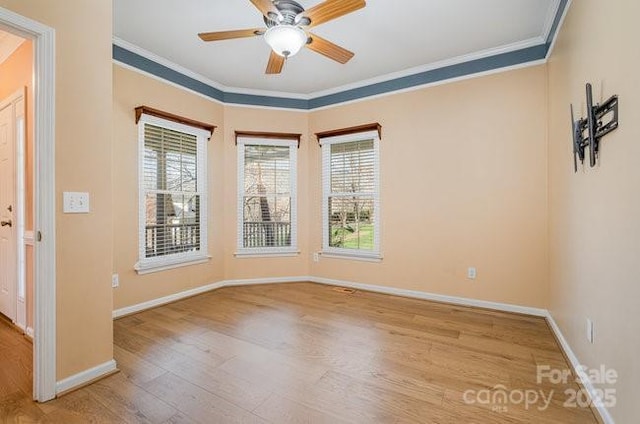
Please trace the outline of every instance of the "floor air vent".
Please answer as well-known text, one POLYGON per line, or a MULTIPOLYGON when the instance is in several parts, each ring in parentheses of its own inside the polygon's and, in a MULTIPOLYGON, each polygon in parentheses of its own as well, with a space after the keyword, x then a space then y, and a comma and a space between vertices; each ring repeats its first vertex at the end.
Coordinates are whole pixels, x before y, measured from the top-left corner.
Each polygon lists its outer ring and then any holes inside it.
POLYGON ((356 291, 356 289, 349 288, 343 287, 334 287, 333 290, 334 291, 341 293, 348 294, 354 294, 356 291))

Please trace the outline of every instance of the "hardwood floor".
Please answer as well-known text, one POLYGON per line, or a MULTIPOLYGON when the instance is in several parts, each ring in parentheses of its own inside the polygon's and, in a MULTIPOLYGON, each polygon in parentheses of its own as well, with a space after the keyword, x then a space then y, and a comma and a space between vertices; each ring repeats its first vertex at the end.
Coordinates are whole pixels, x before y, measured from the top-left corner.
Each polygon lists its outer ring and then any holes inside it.
MULTIPOLYGON (((566 384, 536 383, 536 365, 547 365, 556 370, 569 368, 544 319, 363 292, 351 294, 339 293, 326 286, 304 283, 285 284, 225 288, 114 321, 114 354, 121 372, 44 405, 31 402, 19 385, 5 386, 4 374, 0 374, 0 422, 108 423, 423 423, 597 423, 590 409, 564 407, 565 391, 579 389, 571 379, 566 384), (510 402, 500 402, 500 394, 506 394, 510 402)), ((0 354, 12 345, 0 337, 0 354)))
POLYGON ((4 315, 0 315, 0 400, 8 395, 18 391, 25 394, 31 394, 33 377, 32 370, 32 342, 26 337, 15 327, 10 322, 4 315))

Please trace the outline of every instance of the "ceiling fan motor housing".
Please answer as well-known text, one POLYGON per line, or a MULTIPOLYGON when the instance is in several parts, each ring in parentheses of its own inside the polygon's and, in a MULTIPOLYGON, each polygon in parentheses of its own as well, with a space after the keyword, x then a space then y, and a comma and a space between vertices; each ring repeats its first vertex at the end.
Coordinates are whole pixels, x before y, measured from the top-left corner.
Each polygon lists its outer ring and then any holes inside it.
POLYGON ((283 21, 279 21, 278 16, 270 12, 268 16, 264 16, 264 21, 268 28, 284 24, 293 26, 302 25, 309 25, 311 21, 308 17, 299 16, 305 9, 300 4, 293 0, 274 0, 273 3, 283 17, 283 21))

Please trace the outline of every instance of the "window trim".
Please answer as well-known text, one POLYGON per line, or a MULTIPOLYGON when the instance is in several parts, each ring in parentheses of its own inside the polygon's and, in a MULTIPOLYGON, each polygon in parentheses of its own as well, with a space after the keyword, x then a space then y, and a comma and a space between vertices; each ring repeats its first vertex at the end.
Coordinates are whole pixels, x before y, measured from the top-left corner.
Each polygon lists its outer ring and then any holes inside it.
POLYGON ((144 274, 168 270, 179 267, 204 263, 211 259, 208 250, 208 192, 207 169, 207 143, 210 133, 203 129, 142 113, 138 122, 138 262, 133 266, 138 274, 144 274), (200 196, 200 250, 196 252, 183 252, 149 258, 145 257, 145 247, 144 236, 146 229, 146 207, 144 203, 145 196, 144 181, 144 171, 145 127, 148 124, 196 136, 197 140, 197 164, 198 168, 197 179, 197 192, 200 196))
POLYGON ((239 144, 238 143, 238 138, 253 138, 264 139, 287 140, 295 140, 297 143, 297 147, 300 148, 300 145, 302 134, 298 133, 289 133, 267 132, 245 131, 241 131, 235 130, 235 145, 239 144))
POLYGON ((371 131, 377 131, 379 139, 382 139, 382 127, 379 123, 375 122, 351 127, 338 129, 319 132, 314 134, 317 138, 319 143, 321 143, 323 139, 355 134, 367 133, 371 131))
POLYGON ((136 125, 138 123, 143 114, 149 116, 153 116, 177 123, 187 125, 187 126, 206 130, 209 134, 209 139, 217 127, 213 125, 202 122, 153 108, 144 105, 135 108, 136 125))
POLYGON ((236 139, 237 149, 237 185, 236 189, 237 203, 237 209, 236 218, 237 222, 236 233, 236 251, 233 255, 238 258, 261 257, 279 257, 296 256, 300 253, 298 249, 298 207, 297 160, 298 140, 290 138, 270 138, 238 135, 236 139), (291 198, 290 202, 291 212, 291 246, 285 247, 267 247, 247 248, 243 246, 244 216, 244 154, 246 145, 260 145, 289 147, 290 173, 290 184, 291 198))
POLYGON ((380 192, 380 132, 376 130, 352 133, 330 137, 318 138, 322 150, 321 155, 322 161, 321 165, 322 191, 322 249, 320 253, 325 257, 379 262, 382 258, 380 244, 381 237, 380 192), (374 184, 375 190, 373 194, 374 206, 374 245, 372 250, 338 248, 329 246, 329 224, 328 201, 331 194, 330 181, 330 145, 365 140, 373 140, 374 150, 374 184))

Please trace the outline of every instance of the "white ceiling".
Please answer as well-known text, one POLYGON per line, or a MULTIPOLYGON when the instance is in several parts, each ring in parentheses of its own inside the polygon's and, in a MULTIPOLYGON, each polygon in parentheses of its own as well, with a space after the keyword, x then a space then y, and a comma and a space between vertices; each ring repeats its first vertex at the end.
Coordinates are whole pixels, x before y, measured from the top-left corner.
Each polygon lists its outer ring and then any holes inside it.
POLYGON ((0 64, 1 64, 12 55, 11 54, 26 40, 22 38, 1 30, 0 31, 0 64))
MULTIPOLYGON (((264 75, 270 49, 261 37, 205 43, 196 36, 201 32, 264 27, 261 13, 247 0, 114 0, 114 36, 118 39, 165 59, 228 89, 250 92, 262 91, 304 95, 318 95, 420 71, 445 63, 456 62, 545 43, 560 0, 368 0, 365 8, 317 27, 311 31, 354 52, 356 57, 343 66, 307 49, 289 59, 281 75, 264 75)), ((297 0, 305 9, 316 5, 321 0, 297 0)))

